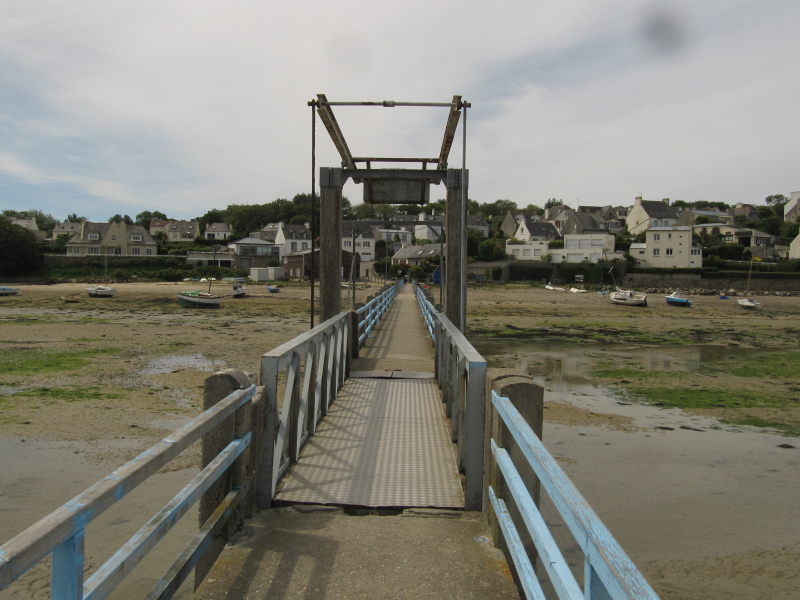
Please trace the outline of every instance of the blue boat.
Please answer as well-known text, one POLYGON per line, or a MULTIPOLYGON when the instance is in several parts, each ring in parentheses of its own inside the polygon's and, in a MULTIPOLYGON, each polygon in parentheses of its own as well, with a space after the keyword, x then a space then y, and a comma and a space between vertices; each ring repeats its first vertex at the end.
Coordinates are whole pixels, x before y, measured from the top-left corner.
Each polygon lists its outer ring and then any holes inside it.
POLYGON ((687 298, 683 297, 679 291, 675 291, 672 294, 665 296, 666 303, 673 306, 691 307, 692 301, 687 298))
POLYGON ((7 286, 0 286, 0 296, 5 296, 16 295, 19 293, 19 289, 7 286))

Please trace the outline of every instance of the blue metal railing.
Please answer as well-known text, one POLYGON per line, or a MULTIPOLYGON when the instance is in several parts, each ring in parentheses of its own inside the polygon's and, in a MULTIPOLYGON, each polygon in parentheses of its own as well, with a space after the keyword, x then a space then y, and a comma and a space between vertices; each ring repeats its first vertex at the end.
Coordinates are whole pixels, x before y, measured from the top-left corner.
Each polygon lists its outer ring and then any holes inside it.
POLYGON ((366 304, 355 311, 358 316, 358 344, 360 348, 369 336, 374 328, 394 301, 399 290, 403 285, 403 280, 401 279, 394 285, 388 288, 366 304))
MULTIPOLYGON (((511 401, 492 390, 492 404, 569 529, 584 555, 584 587, 580 588, 506 449, 497 446, 496 440, 491 439, 491 449, 509 492, 542 559, 542 563, 559 599, 658 600, 657 595, 553 458, 511 401)), ((526 597, 544 600, 545 596, 507 508, 505 499, 497 497, 494 489, 489 485, 489 498, 496 514, 526 597)))
POLYGON ((421 310, 426 327, 430 336, 435 344, 434 321, 433 314, 437 312, 435 308, 427 298, 422 290, 419 286, 415 285, 416 297, 421 310))
MULTIPOLYGON (((109 559, 84 582, 84 540, 86 527, 101 514, 186 449, 253 401, 257 386, 252 385, 245 389, 235 391, 197 417, 127 463, 0 547, 0 589, 4 589, 48 555, 52 555, 51 599, 70 600, 103 598, 111 592, 133 568, 166 534, 188 510, 231 466, 250 444, 251 432, 247 432, 230 443, 177 494, 109 559)), ((202 554, 208 542, 229 518, 232 509, 240 502, 241 490, 234 489, 229 493, 176 561, 156 585, 150 596, 154 598, 168 598, 180 584, 202 554)))

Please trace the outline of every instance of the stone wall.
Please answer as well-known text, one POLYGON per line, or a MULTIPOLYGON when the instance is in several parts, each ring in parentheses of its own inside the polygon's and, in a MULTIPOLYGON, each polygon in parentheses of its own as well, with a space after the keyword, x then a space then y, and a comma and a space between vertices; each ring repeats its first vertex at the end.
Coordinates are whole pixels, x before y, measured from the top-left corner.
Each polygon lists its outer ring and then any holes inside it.
MULTIPOLYGON (((747 289, 747 279, 746 274, 740 278, 718 278, 708 279, 692 274, 676 274, 626 273, 624 280, 624 286, 636 289, 649 288, 663 288, 668 289, 720 291, 735 290, 743 292, 747 289)), ((750 290, 754 292, 800 292, 800 273, 798 276, 790 279, 763 279, 752 277, 750 284, 750 290)))

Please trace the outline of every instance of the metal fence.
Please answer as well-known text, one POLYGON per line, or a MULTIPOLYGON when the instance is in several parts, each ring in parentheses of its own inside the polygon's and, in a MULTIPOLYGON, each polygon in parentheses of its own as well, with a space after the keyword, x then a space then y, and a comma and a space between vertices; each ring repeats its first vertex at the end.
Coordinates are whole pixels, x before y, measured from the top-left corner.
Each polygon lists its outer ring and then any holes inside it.
POLYGON ((358 347, 363 346, 366 340, 370 335, 377 324, 394 301, 399 290, 403 284, 403 280, 399 280, 396 284, 386 289, 373 299, 368 302, 363 306, 355 310, 357 318, 358 347))
MULTIPOLYGON (((491 391, 491 403, 511 437, 509 441, 518 448, 546 491, 584 555, 584 585, 581 589, 506 448, 500 447, 495 439, 491 439, 491 449, 503 479, 503 488, 508 491, 541 558, 541 562, 559 599, 626 600, 658 600, 657 595, 553 458, 510 400, 491 391)), ((544 600, 545 596, 515 524, 510 515, 505 498, 498 497, 494 489, 489 485, 489 498, 496 515, 526 598, 544 600)))
MULTIPOLYGON (((105 598, 210 487, 232 468, 250 444, 253 432, 248 431, 235 438, 204 468, 109 559, 84 582, 84 547, 85 529, 92 521, 195 442, 247 408, 253 402, 256 386, 252 385, 229 395, 197 417, 127 463, 0 547, 0 589, 4 589, 48 555, 52 555, 51 599, 68 600, 105 598)), ((244 493, 241 488, 231 487, 224 499, 151 592, 148 598, 169 598, 198 561, 209 541, 225 524, 244 493)))
POLYGON ((482 510, 485 400, 486 361, 447 317, 436 310, 417 286, 416 294, 435 347, 435 377, 445 403, 451 428, 451 441, 457 443, 458 449, 459 467, 464 474, 465 509, 470 510, 482 510))
POLYGON ((276 431, 274 442, 266 441, 264 467, 261 472, 259 486, 261 493, 260 506, 268 506, 275 493, 277 482, 292 463, 297 461, 302 447, 308 438, 315 433, 317 424, 325 416, 347 376, 349 369, 348 343, 350 328, 350 313, 343 312, 262 356, 261 373, 265 401, 267 432, 276 431), (277 403, 281 391, 281 405, 277 403))

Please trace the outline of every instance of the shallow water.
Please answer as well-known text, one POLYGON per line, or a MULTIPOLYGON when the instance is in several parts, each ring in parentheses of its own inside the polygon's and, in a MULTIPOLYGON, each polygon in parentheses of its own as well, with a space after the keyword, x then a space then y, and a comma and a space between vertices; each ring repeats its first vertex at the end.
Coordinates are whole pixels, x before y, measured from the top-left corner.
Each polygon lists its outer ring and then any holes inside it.
POLYGON ((222 362, 210 360, 200 353, 193 354, 177 354, 161 356, 148 362, 143 368, 138 371, 138 375, 147 376, 163 374, 167 374, 182 369, 191 369, 203 371, 215 369, 222 366, 222 362))
POLYGON ((545 402, 558 401, 595 412, 625 415, 642 431, 620 431, 600 426, 568 426, 545 422, 543 441, 584 496, 635 562, 684 558, 695 559, 756 549, 780 548, 800 539, 797 503, 800 493, 800 446, 797 438, 786 437, 755 428, 724 425, 713 419, 678 410, 630 403, 612 390, 592 383, 588 375, 595 362, 624 358, 651 369, 685 372, 697 370, 702 364, 728 357, 733 350, 715 347, 635 348, 613 349, 602 347, 543 345, 493 341, 472 341, 491 364, 528 373, 545 389, 545 402), (781 448, 782 443, 796 448, 781 448))

